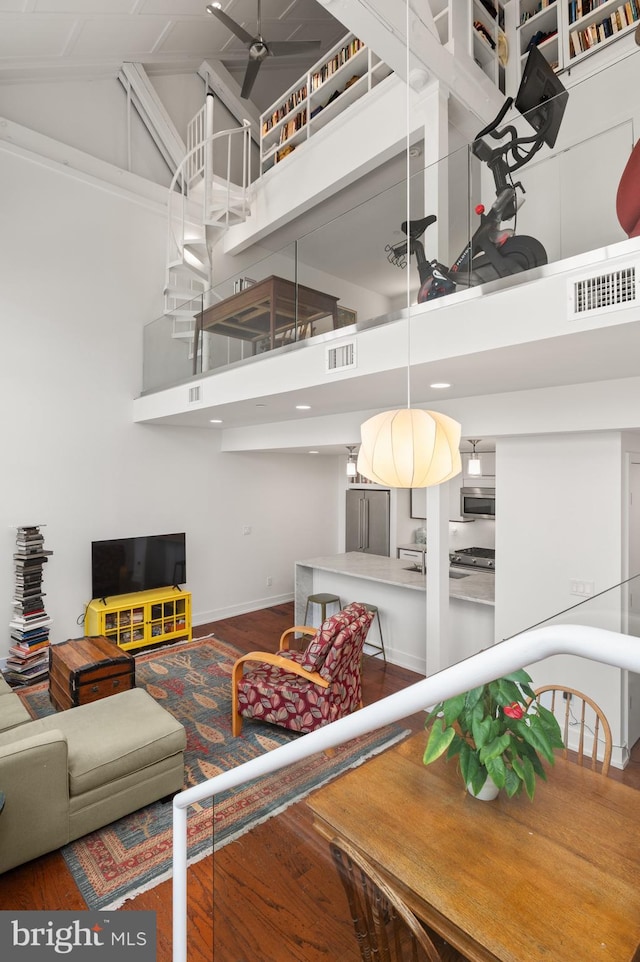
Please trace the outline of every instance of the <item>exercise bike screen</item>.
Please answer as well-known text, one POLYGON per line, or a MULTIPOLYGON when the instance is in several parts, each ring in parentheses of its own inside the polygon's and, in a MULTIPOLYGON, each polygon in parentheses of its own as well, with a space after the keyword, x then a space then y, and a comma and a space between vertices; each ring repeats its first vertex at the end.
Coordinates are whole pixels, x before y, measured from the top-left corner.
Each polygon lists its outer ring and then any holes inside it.
POLYGON ((529 52, 515 102, 515 107, 541 136, 546 144, 551 148, 555 144, 568 98, 568 92, 538 49, 534 45, 529 52))

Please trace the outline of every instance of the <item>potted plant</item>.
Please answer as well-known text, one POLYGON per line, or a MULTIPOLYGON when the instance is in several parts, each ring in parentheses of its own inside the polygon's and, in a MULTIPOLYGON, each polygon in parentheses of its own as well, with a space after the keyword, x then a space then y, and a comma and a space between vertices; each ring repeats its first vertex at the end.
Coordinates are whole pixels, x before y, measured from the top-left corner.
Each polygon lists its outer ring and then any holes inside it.
POLYGON ((554 765, 554 749, 563 747, 560 727, 553 713, 539 703, 530 685, 531 677, 523 670, 519 670, 494 681, 440 702, 429 713, 425 724, 431 727, 423 761, 428 765, 447 751, 447 759, 458 756, 462 778, 472 794, 479 795, 489 778, 499 790, 504 789, 509 797, 519 794, 524 787, 530 799, 534 797, 536 776, 547 780, 542 760, 554 765))

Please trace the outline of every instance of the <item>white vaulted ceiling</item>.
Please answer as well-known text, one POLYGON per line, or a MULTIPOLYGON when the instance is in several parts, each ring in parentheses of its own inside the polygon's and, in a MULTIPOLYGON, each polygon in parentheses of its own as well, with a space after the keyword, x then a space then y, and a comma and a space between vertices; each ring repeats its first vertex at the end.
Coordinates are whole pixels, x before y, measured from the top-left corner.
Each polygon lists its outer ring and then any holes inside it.
MULTIPOLYGON (((123 62, 140 62, 149 73, 178 70, 197 70, 203 60, 220 60, 240 83, 247 60, 247 49, 227 28, 206 12, 206 0, 0 0, 0 83, 115 74, 123 62)), ((261 110, 344 35, 346 29, 315 0, 262 0, 262 33, 267 41, 295 40, 321 40, 321 47, 309 57, 268 58, 261 68, 263 79, 253 98, 261 110), (278 88, 271 97, 269 76, 278 88)), ((257 25, 257 0, 223 0, 223 10, 253 35, 257 25)))

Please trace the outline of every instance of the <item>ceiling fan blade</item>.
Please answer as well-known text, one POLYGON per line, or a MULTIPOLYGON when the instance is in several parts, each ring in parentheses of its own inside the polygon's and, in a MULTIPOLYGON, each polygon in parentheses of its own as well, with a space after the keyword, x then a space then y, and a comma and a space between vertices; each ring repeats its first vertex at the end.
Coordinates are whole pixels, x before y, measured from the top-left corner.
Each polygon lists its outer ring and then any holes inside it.
POLYGON ((256 79, 262 60, 250 59, 247 66, 240 95, 241 99, 248 99, 256 79))
POLYGON ((309 53, 320 48, 321 41, 291 41, 269 42, 268 47, 270 55, 275 56, 291 56, 309 53))
POLYGON ((206 8, 208 12, 218 19, 222 23, 245 44, 251 44, 254 39, 246 30, 238 24, 222 10, 209 3, 206 8))

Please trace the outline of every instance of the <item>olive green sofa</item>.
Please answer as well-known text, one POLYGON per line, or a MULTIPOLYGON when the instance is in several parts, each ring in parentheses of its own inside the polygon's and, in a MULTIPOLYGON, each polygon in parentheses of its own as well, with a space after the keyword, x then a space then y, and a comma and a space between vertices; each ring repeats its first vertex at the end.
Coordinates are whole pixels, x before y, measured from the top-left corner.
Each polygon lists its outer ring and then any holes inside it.
POLYGON ((143 689, 134 688, 92 703, 32 721, 20 698, 0 675, 0 790, 6 798, 0 817, 0 873, 57 848, 154 801, 183 789, 185 729, 143 689))

